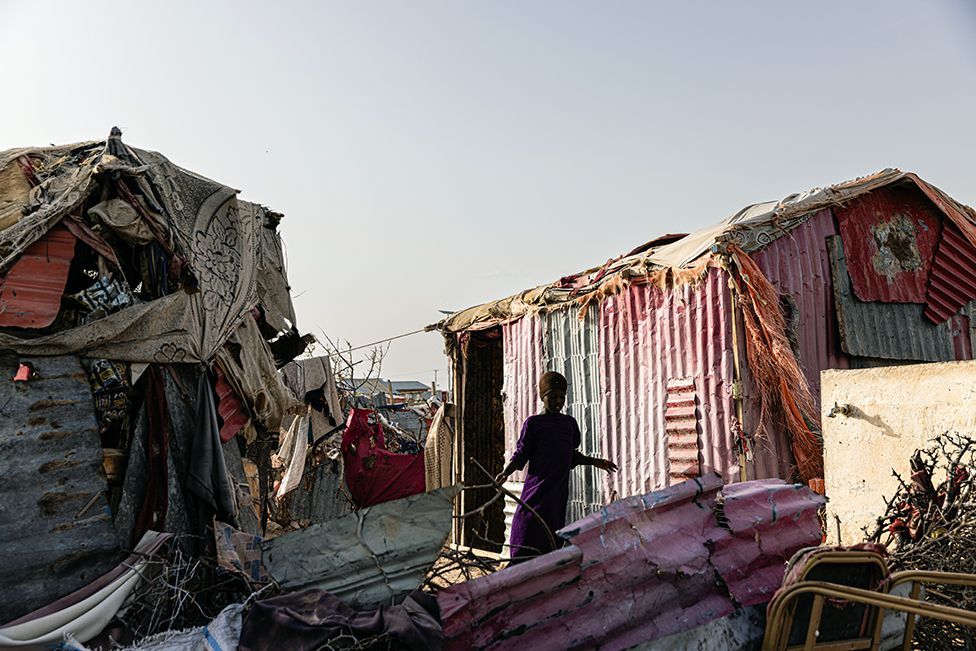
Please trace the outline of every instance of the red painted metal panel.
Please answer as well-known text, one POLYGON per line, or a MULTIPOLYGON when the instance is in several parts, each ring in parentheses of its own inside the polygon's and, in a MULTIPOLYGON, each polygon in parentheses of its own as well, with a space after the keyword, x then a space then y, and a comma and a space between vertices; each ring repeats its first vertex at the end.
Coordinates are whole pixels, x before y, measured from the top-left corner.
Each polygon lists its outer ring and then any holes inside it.
POLYGON ((217 410, 222 422, 219 433, 221 441, 225 443, 232 439, 250 420, 248 413, 234 389, 228 382, 223 370, 215 363, 212 368, 216 376, 215 390, 218 400, 217 410))
POLYGON ((976 248, 962 234, 954 224, 946 222, 942 232, 942 239, 933 260, 926 299, 925 316, 934 323, 942 323, 954 315, 965 305, 976 298, 976 248))
POLYGON ((734 435, 731 428, 733 371, 730 319, 731 312, 727 273, 711 268, 697 288, 690 285, 671 291, 663 291, 651 285, 631 286, 621 293, 605 300, 600 306, 599 332, 601 385, 603 389, 601 417, 605 456, 620 464, 619 472, 609 477, 607 495, 619 497, 644 493, 667 485, 669 481, 668 450, 666 436, 667 383, 670 378, 693 378, 700 401, 702 472, 716 471, 728 479, 737 479, 739 472, 734 435))
POLYGON ((861 301, 872 302, 925 303, 927 285, 933 257, 942 229, 943 215, 921 191, 911 186, 894 186, 876 190, 835 209, 855 294, 861 301))
MULTIPOLYGON (((529 416, 539 413, 540 402, 537 385, 538 379, 546 372, 543 350, 543 333, 544 325, 538 314, 532 314, 502 326, 504 363, 503 406, 504 416, 506 461, 511 458, 523 423, 529 416)), ((512 481, 524 481, 524 470, 512 474, 512 481)))
POLYGON ((731 613, 736 606, 766 603, 783 580, 786 560, 797 550, 821 542, 818 510, 826 500, 805 488, 770 479, 723 487, 719 477, 711 474, 657 491, 620 500, 558 532, 571 543, 568 547, 496 573, 448 588, 438 595, 448 649, 548 649, 583 648, 622 649, 696 627, 731 613))
POLYGON ((700 475, 699 420, 697 406, 698 399, 693 378, 681 378, 668 381, 668 392, 665 416, 665 429, 667 437, 670 477, 671 481, 680 481, 700 475))
MULTIPOLYGON (((808 382, 816 405, 820 403, 820 371, 827 369, 845 369, 850 367, 850 359, 841 349, 826 238, 838 233, 831 210, 824 209, 791 232, 750 255, 772 284, 782 294, 791 297, 795 314, 786 320, 794 325, 798 361, 808 382)), ((750 470, 750 477, 788 477, 791 454, 786 434, 778 423, 770 422, 771 433, 755 443, 755 465, 750 470), (786 467, 776 466, 785 460, 786 467)), ((743 426, 747 434, 754 432, 759 422, 760 404, 755 397, 746 371, 745 394, 746 406, 743 426)))
POLYGON ((0 327, 15 327, 37 329, 49 326, 59 313, 70 266, 74 255, 76 239, 65 227, 58 226, 27 248, 14 265, 0 279, 0 327))

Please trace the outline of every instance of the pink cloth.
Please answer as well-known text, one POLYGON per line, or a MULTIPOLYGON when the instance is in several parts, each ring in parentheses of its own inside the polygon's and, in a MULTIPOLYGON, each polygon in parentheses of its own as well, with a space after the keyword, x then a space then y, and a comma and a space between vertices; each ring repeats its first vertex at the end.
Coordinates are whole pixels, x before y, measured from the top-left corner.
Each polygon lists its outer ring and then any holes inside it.
POLYGON ((349 416, 341 445, 344 464, 344 477, 356 506, 360 508, 409 496, 425 490, 424 454, 396 454, 386 449, 382 426, 372 410, 353 409, 349 416))

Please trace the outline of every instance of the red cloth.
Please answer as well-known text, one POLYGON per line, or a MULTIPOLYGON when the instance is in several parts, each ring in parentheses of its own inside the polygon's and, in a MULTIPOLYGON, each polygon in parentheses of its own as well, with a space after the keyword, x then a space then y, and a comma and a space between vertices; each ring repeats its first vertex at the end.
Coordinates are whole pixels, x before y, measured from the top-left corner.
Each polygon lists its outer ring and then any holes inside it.
POLYGON ((386 449, 382 426, 372 410, 353 409, 349 416, 341 445, 344 464, 344 478, 356 506, 360 508, 425 492, 424 454, 396 454, 386 449))

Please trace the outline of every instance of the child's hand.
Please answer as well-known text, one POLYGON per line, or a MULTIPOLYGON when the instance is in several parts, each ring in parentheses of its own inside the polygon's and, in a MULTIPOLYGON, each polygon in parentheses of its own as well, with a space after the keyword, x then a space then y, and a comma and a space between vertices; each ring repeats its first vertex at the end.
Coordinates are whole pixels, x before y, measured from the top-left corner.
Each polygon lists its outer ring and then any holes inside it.
POLYGON ((600 458, 595 460, 594 466, 598 468, 606 471, 609 473, 616 472, 618 469, 618 465, 609 460, 600 458))

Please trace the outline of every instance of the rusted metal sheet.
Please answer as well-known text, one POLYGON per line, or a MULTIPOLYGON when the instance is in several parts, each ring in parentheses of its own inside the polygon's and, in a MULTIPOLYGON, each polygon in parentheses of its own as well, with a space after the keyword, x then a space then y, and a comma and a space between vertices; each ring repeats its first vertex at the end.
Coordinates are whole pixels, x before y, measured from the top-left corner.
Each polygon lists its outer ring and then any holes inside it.
POLYGON ((352 513, 352 502, 344 485, 341 459, 323 461, 314 466, 313 455, 308 455, 301 481, 297 489, 287 493, 277 504, 278 521, 298 521, 310 524, 318 524, 352 513))
POLYGON ((788 234, 776 240, 768 246, 752 254, 753 259, 762 270, 770 282, 782 294, 791 298, 792 315, 787 314, 787 326, 795 328, 798 361, 810 386, 815 401, 819 404, 820 388, 820 371, 826 369, 849 368, 849 358, 841 349, 833 292, 829 253, 827 247, 827 238, 839 234, 831 210, 825 209, 788 234))
POLYGON ((976 247, 966 240, 955 225, 947 222, 942 231, 942 237, 933 260, 926 299, 925 317, 934 323, 945 322, 976 297, 976 247))
POLYGON ((934 253, 940 238, 943 215, 920 190, 913 186, 889 186, 862 196, 843 206, 836 207, 835 212, 849 265, 849 270, 855 295, 864 302, 925 303, 927 286, 934 253))
POLYGON ((599 305, 600 383, 602 388, 601 421, 605 456, 619 464, 619 472, 608 478, 607 498, 639 494, 667 485, 669 480, 667 440, 664 435, 668 379, 678 377, 693 378, 700 397, 702 472, 716 471, 728 479, 738 478, 739 468, 731 422, 733 414, 732 390, 734 378, 732 361, 731 310, 727 273, 711 268, 697 288, 689 285, 668 292, 649 285, 632 286, 599 305))
MULTIPOLYGON (((596 310, 590 310, 581 321, 576 309, 554 311, 541 317, 543 324, 543 350, 546 369, 562 373, 568 380, 568 391, 564 411, 576 419, 582 434, 580 452, 588 456, 599 456, 603 454, 600 432, 600 413, 601 391, 599 373, 598 322, 596 310)), ((603 472, 591 466, 582 466, 574 469, 570 476, 570 488, 566 522, 572 522, 602 507, 605 502, 603 472)))
POLYGON ((372 506, 334 520, 282 535, 262 543, 262 562, 277 583, 290 591, 314 587, 329 591, 354 606, 377 605, 397 600, 418 587, 446 540, 452 525, 453 501, 459 491, 457 487, 447 487, 372 506))
POLYGON ((102 469, 102 450, 87 376, 75 357, 32 358, 6 359, 0 362, 0 481, 0 590, 0 622, 9 621, 79 589, 111 569, 119 560, 119 545, 106 496, 107 486, 102 469), (38 373, 30 382, 11 383, 18 361, 31 361, 38 373))
POLYGON ((667 386, 667 400, 665 416, 665 430, 667 437, 670 477, 671 481, 680 481, 700 475, 700 452, 698 399, 693 378, 678 378, 669 380, 667 386))
POLYGON ((844 247, 840 237, 831 237, 828 241, 831 257, 834 291, 842 349, 850 355, 887 359, 927 361, 950 361, 955 359, 953 340, 947 323, 935 325, 923 317, 924 305, 909 303, 894 303, 864 302, 854 296, 844 247))
POLYGON ((818 512, 825 500, 808 489, 771 479, 724 488, 718 475, 711 474, 651 493, 619 500, 558 532, 572 544, 567 547, 491 575, 448 588, 438 595, 448 649, 559 649, 582 648, 623 649, 685 631, 732 614, 736 608, 766 602, 782 581, 786 558, 803 547, 820 543, 821 535, 818 512), (734 571, 741 566, 748 566, 748 577, 734 571))
MULTIPOLYGON (((538 380, 546 370, 542 347, 544 325, 539 316, 532 314, 502 326, 504 359, 504 371, 503 398, 505 437, 505 453, 507 462, 514 450, 523 424, 529 416, 539 413, 541 404, 537 384, 538 380)), ((513 480, 524 481, 525 471, 518 471, 511 476, 513 480)))
POLYGON ((47 327, 52 323, 59 313, 71 262, 74 256, 76 238, 64 227, 58 226, 27 248, 14 265, 4 274, 0 275, 0 327, 15 327, 35 329, 47 327))

